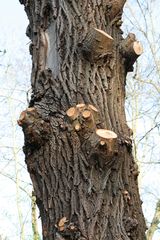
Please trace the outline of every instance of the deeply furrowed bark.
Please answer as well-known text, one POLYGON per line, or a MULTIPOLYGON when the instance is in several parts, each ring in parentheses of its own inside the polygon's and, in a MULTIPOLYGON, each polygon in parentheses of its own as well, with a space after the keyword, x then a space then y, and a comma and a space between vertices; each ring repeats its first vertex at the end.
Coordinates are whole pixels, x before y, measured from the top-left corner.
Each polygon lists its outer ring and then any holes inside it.
POLYGON ((33 183, 34 191, 42 220, 43 240, 59 239, 64 240, 70 239, 109 240, 119 240, 124 239, 143 240, 145 236, 145 226, 137 184, 137 169, 132 155, 131 130, 127 127, 124 109, 125 93, 125 80, 128 69, 127 59, 122 48, 123 44, 122 33, 120 29, 122 9, 125 2, 124 0, 105 1, 101 0, 80 1, 68 0, 33 0, 22 0, 30 22, 26 33, 31 38, 30 52, 32 56, 33 63, 31 80, 33 93, 29 108, 22 113, 18 122, 23 128, 25 136, 25 143, 24 150, 26 158, 26 163, 33 183), (118 137, 112 144, 106 140, 96 135, 96 128, 107 129, 116 133, 118 137), (107 48, 105 43, 100 41, 98 30, 102 30, 113 38, 113 44, 109 36, 106 42, 111 41, 107 48), (75 106, 84 102, 84 106, 75 106), (65 113, 72 107, 69 114, 65 113), (93 111, 94 106, 99 112, 93 111))

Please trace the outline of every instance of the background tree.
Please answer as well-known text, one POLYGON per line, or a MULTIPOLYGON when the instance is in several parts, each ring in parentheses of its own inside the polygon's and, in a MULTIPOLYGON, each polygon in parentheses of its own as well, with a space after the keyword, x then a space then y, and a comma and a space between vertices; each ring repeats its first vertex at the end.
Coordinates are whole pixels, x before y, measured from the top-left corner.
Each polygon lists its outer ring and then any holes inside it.
POLYGON ((134 152, 134 156, 140 168, 140 176, 139 180, 142 198, 144 202, 143 207, 149 229, 148 228, 147 239, 158 239, 158 226, 160 221, 159 214, 159 201, 160 197, 159 186, 159 163, 160 149, 159 138, 160 114, 159 107, 160 97, 159 78, 160 74, 159 67, 160 54, 159 47, 159 38, 160 34, 159 29, 157 26, 157 19, 159 15, 160 3, 159 1, 138 0, 134 1, 131 0, 127 2, 125 12, 125 20, 124 25, 125 32, 130 31, 136 31, 138 37, 142 42, 145 49, 140 61, 136 65, 135 70, 133 74, 128 75, 127 84, 127 98, 126 105, 128 122, 133 130, 134 152), (155 213, 151 209, 155 208, 155 213), (133 9, 133 5, 134 3, 134 12, 133 9), (156 221, 154 220, 156 215, 156 221))
MULTIPOLYGON (((26 93, 29 87, 27 83, 30 71, 28 65, 27 50, 25 51, 28 45, 28 39, 25 40, 24 34, 26 22, 22 7, 15 3, 13 4, 6 1, 2 3, 0 11, 1 15, 1 30, 2 32, 0 40, 1 46, 1 54, 0 77, 1 81, 0 92, 1 113, 0 117, 1 121, 1 155, 0 174, 1 203, 3 203, 3 208, 1 208, 1 227, 0 232, 5 234, 9 239, 16 239, 20 237, 21 231, 18 221, 14 194, 16 189, 15 182, 15 163, 12 149, 12 126, 14 126, 15 132, 15 151, 17 151, 18 155, 19 196, 18 195, 23 221, 23 227, 25 234, 25 239, 31 239, 30 208, 31 204, 28 197, 31 193, 25 194, 22 189, 27 186, 28 181, 25 165, 22 169, 23 159, 23 155, 20 150, 23 143, 20 129, 16 125, 16 120, 19 112, 26 104, 26 93), (14 10, 18 14, 11 20, 12 14, 9 13, 7 4, 10 4, 10 9, 14 10), (16 109, 13 120, 10 113, 11 109, 16 109), (7 10, 8 15, 6 22, 6 14, 3 22, 3 16, 7 10), (4 48, 8 50, 4 56, 4 48), (14 121, 14 125, 9 123, 14 121), (8 188, 13 191, 7 191, 8 188), (18 84, 14 83, 18 80, 18 84), (23 181, 20 177, 23 176, 23 181), (26 214, 26 208, 28 213, 26 214)), ((154 226, 154 231, 149 227, 149 239, 155 240, 159 238, 159 230, 158 225, 159 221, 156 216, 156 229, 155 224, 154 209, 159 199, 159 138, 158 125, 156 126, 154 119, 156 116, 156 123, 158 123, 158 119, 155 114, 159 112, 159 96, 158 91, 154 91, 154 85, 158 89, 158 77, 156 73, 156 66, 154 66, 154 60, 148 46, 148 41, 145 40, 147 35, 151 46, 153 46, 157 64, 159 61, 159 53, 158 49, 159 29, 157 26, 158 11, 160 3, 156 0, 152 1, 136 1, 128 0, 123 15, 124 22, 123 27, 125 36, 130 32, 136 32, 136 34, 143 44, 144 48, 144 52, 138 62, 135 69, 139 76, 129 74, 127 79, 126 106, 128 122, 133 130, 134 148, 135 159, 140 167, 139 183, 141 196, 143 203, 144 214, 146 218, 148 226, 154 226), (144 15, 147 20, 147 28, 144 27, 144 15), (148 72, 152 73, 148 80, 148 72), (137 77, 142 80, 137 82, 137 77), (154 35, 154 42, 152 36, 152 35, 154 35)))
MULTIPOLYGON (((7 3, 3 3, 0 10, 1 20, 1 28, 2 32, 0 40, 1 49, 2 49, 0 56, 0 121, 1 125, 0 138, 0 159, 1 157, 0 166, 0 201, 2 206, 0 210, 0 219, 1 223, 0 232, 0 237, 7 240, 11 239, 16 240, 16 239, 27 240, 36 239, 36 231, 32 231, 32 226, 36 226, 34 218, 31 218, 31 214, 35 213, 35 208, 33 208, 31 212, 32 188, 31 181, 30 181, 23 158, 22 146, 23 140, 23 136, 17 124, 17 120, 19 115, 19 111, 23 110, 27 103, 26 91, 28 93, 29 85, 28 79, 30 74, 30 56, 27 57, 28 49, 27 40, 23 36, 21 40, 21 33, 14 28, 21 29, 25 22, 23 18, 20 24, 16 22, 16 16, 10 24, 10 16, 7 17, 7 21, 3 24, 3 12, 2 8, 6 4, 8 8, 7 3), (7 28, 9 31, 5 32, 7 28), (14 26, 14 20, 16 23, 14 26), (23 44, 23 50, 21 49, 23 44)), ((15 3, 11 3, 10 7, 14 10, 15 3)), ((18 3, 20 10, 22 10, 20 4, 18 3)), ((20 13, 18 17, 22 18, 20 13)))
POLYGON ((21 1, 25 7, 30 23, 27 30, 27 34, 32 41, 30 48, 33 62, 32 69, 32 89, 33 93, 29 108, 21 113, 19 124, 23 129, 25 136, 25 144, 24 148, 27 166, 31 177, 42 221, 43 239, 95 239, 145 239, 145 226, 137 184, 137 168, 133 159, 131 151, 132 147, 130 138, 132 133, 127 125, 124 110, 126 72, 133 70, 133 64, 142 51, 141 45, 137 42, 134 34, 129 34, 127 38, 123 40, 120 28, 122 11, 125 1, 90 1, 90 3, 82 1, 38 1, 21 1))
MULTIPOLYGON (((3 201, 3 207, 1 210, 1 216, 6 219, 3 221, 4 226, 8 217, 10 222, 10 229, 12 229, 12 237, 19 236, 20 235, 21 239, 24 239, 24 226, 28 219, 29 207, 27 212, 23 213, 22 206, 25 198, 27 204, 29 194, 29 190, 31 187, 30 182, 25 169, 25 164, 21 160, 22 156, 21 147, 19 143, 20 139, 23 141, 23 137, 17 130, 17 116, 20 108, 22 109, 26 104, 25 99, 23 103, 24 94, 26 100, 26 93, 21 79, 20 85, 15 77, 15 71, 14 64, 11 59, 11 57, 8 61, 9 55, 9 50, 3 58, 1 68, 1 79, 5 79, 5 84, 0 86, 0 94, 1 110, 0 117, 1 121, 0 144, 0 153, 1 159, 0 167, 1 183, 1 201, 3 201), (14 226, 12 223, 12 221, 18 225, 14 232, 14 226), (9 186, 10 191, 4 191, 9 186), (15 212, 12 216, 13 208, 15 212), (13 215, 17 217, 15 221, 13 215), (22 179, 22 174, 25 178, 22 179), (5 196, 3 200, 2 196, 5 196)), ((9 237, 11 233, 4 233, 9 237)), ((20 65, 17 61, 17 66, 20 65)), ((22 62, 23 68, 24 70, 24 65, 22 62)))

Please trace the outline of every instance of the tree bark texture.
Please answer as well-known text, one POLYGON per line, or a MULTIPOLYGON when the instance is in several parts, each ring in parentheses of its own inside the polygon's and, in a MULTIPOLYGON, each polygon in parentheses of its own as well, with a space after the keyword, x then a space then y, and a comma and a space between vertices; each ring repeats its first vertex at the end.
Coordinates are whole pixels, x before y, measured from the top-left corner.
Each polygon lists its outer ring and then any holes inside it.
MULTIPOLYGON (((42 222, 42 232, 44 240, 86 239, 91 240, 141 240, 145 239, 145 224, 138 189, 137 179, 138 173, 132 154, 132 143, 131 139, 132 131, 127 127, 124 107, 125 103, 125 83, 127 71, 127 54, 123 54, 122 48, 123 44, 122 31, 120 30, 122 10, 125 3, 125 0, 47 0, 21 0, 29 19, 29 25, 27 29, 27 34, 31 40, 30 51, 33 60, 31 80, 33 94, 31 99, 29 108, 22 112, 18 123, 22 126, 25 137, 25 144, 24 149, 26 163, 33 183, 34 191, 39 209, 42 222), (96 135, 96 129, 105 129, 113 131, 117 137, 112 144, 107 139, 103 139, 96 135)), ((125 52, 127 48, 125 44, 125 52)))

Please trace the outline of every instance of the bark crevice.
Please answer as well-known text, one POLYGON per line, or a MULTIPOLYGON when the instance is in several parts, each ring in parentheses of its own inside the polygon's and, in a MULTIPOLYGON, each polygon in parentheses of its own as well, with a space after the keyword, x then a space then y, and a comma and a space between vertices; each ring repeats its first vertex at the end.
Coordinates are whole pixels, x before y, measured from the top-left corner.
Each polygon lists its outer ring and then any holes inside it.
MULTIPOLYGON (((43 240, 66 240, 71 239, 86 240, 130 240, 144 240, 145 225, 138 191, 136 170, 131 151, 132 147, 131 132, 126 123, 125 110, 124 112, 126 74, 129 69, 126 65, 124 53, 125 46, 120 25, 122 10, 126 0, 116 1, 97 1, 47 0, 43 1, 36 0, 32 1, 21 1, 24 5, 30 22, 27 33, 32 42, 30 48, 33 63, 31 81, 33 92, 29 108, 34 108, 33 115, 26 111, 21 115, 19 124, 23 127, 25 138, 25 153, 27 166, 31 177, 42 221, 43 240), (82 57, 81 52, 82 44, 91 29, 99 29, 101 33, 106 33, 114 38, 114 44, 110 47, 111 53, 97 59, 97 55, 94 59, 82 57), (108 140, 95 135, 97 129, 109 130, 117 134, 117 138, 115 144, 108 145, 108 140), (75 113, 68 115, 67 109, 74 108, 83 103, 85 107, 77 117, 75 113), (99 113, 97 117, 89 106, 96 108, 99 113), (25 125, 26 118, 28 123, 25 125)), ((89 52, 97 53, 94 44, 89 52)), ((102 53, 106 46, 102 44, 102 53)))

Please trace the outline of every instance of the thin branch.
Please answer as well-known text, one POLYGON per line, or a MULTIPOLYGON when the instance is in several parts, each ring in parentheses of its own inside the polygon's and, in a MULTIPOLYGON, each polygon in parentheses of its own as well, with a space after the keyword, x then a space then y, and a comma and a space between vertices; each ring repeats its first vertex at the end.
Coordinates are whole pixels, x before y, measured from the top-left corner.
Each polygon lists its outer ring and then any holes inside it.
MULTIPOLYGON (((8 178, 9 179, 15 183, 16 183, 16 180, 10 175, 6 173, 0 172, 1 175, 8 178)), ((31 199, 31 194, 24 189, 24 188, 19 185, 19 187, 22 191, 26 193, 28 197, 29 196, 31 199)))
POLYGON ((145 164, 160 164, 160 161, 156 162, 147 162, 139 161, 140 163, 145 164))
POLYGON ((157 201, 159 202, 157 202, 155 211, 154 216, 152 220, 151 224, 147 232, 146 237, 147 235, 147 240, 152 240, 153 238, 153 236, 155 232, 158 228, 158 224, 160 223, 160 200, 157 201))
POLYGON ((144 136, 139 139, 138 143, 139 145, 139 142, 143 140, 148 134, 156 128, 160 126, 160 123, 157 123, 156 125, 151 128, 151 129, 146 132, 144 136))

